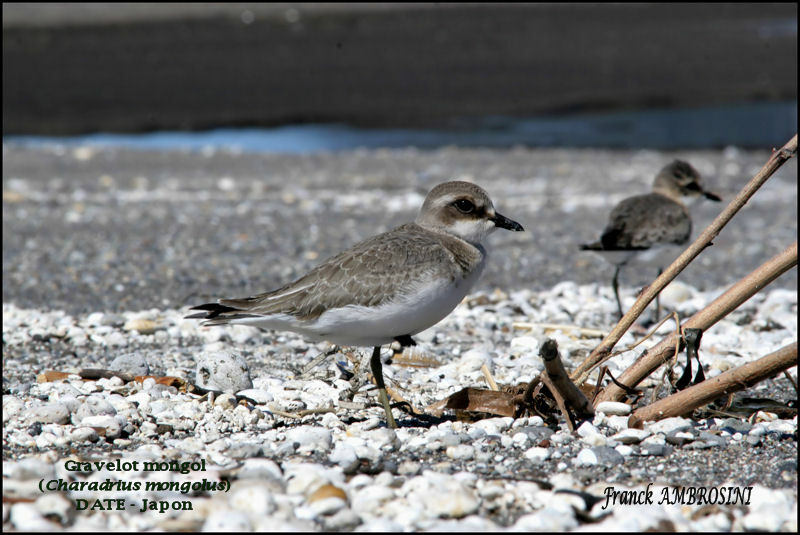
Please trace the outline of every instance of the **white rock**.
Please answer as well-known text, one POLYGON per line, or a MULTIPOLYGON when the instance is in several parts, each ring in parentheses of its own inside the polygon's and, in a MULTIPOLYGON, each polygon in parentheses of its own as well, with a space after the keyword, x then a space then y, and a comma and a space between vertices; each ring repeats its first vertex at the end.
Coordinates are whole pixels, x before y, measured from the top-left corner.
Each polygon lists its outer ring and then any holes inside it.
POLYGON ((686 431, 692 428, 692 423, 691 421, 681 417, 672 417, 654 422, 649 422, 645 424, 646 429, 654 433, 662 433, 666 435, 673 432, 680 431, 686 431))
POLYGON ((236 398, 231 394, 226 392, 217 396, 214 401, 214 406, 222 408, 224 410, 233 410, 237 406, 236 402, 236 398))
POLYGON ((622 444, 635 444, 640 442, 651 435, 651 432, 647 430, 642 430, 629 428, 619 432, 610 438, 622 444))
POLYGON ((92 394, 83 400, 83 402, 79 407, 75 414, 79 421, 88 416, 107 415, 113 416, 117 413, 116 409, 109 403, 104 395, 96 394, 92 394))
POLYGON ((245 359, 240 355, 226 351, 205 352, 197 359, 196 380, 198 386, 209 389, 232 393, 247 389, 252 388, 248 365, 245 359))
POLYGON ((462 375, 480 370, 485 363, 491 370, 492 364, 491 356, 487 351, 480 349, 470 349, 462 354, 457 365, 457 372, 462 375))
POLYGON ((545 531, 558 532, 568 531, 579 526, 573 511, 567 511, 550 507, 547 507, 535 513, 523 515, 517 521, 509 530, 516 532, 543 532, 545 531))
POLYGON ((18 530, 23 531, 52 531, 59 527, 57 524, 50 522, 43 517, 35 505, 31 503, 15 503, 11 508, 9 516, 10 523, 18 530))
POLYGON ((120 424, 115 417, 108 415, 97 415, 95 416, 89 416, 85 417, 81 420, 80 425, 85 427, 102 428, 105 430, 105 438, 115 438, 119 436, 121 431, 121 427, 120 424))
POLYGON ((275 500, 272 487, 260 481, 251 479, 238 480, 233 483, 229 493, 228 503, 236 510, 257 515, 268 515, 275 511, 277 506, 275 500))
POLYGON ((347 502, 343 499, 339 497, 330 497, 316 500, 309 504, 309 507, 318 515, 322 515, 326 516, 335 514, 347 506, 347 502))
POLYGON ((537 447, 539 446, 530 448, 525 452, 524 456, 531 461, 536 464, 541 464, 550 457, 550 450, 547 448, 537 447))
POLYGON ((465 460, 472 459, 475 453, 475 450, 473 446, 466 444, 461 444, 454 446, 448 446, 446 449, 446 455, 452 459, 461 460, 465 460))
POLYGON ((355 491, 351 497, 351 507, 354 512, 372 515, 378 515, 381 506, 386 502, 393 499, 395 494, 393 490, 384 486, 378 485, 369 485, 355 491))
POLYGON ((132 374, 135 376, 142 376, 147 375, 151 372, 149 366, 144 356, 140 353, 130 353, 128 354, 120 355, 110 363, 109 368, 113 370, 132 374))
POLYGON ((338 442, 329 456, 328 460, 332 463, 340 466, 345 473, 350 473, 359 465, 359 459, 355 449, 349 444, 338 442))
POLYGON ((63 403, 50 403, 34 408, 28 413, 27 417, 28 421, 33 422, 48 423, 67 424, 70 420, 70 414, 68 409, 63 403))
POLYGON ((427 513, 433 517, 460 518, 476 512, 480 504, 479 500, 474 490, 453 476, 449 476, 426 471, 422 476, 418 476, 406 483, 412 490, 410 494, 414 494, 413 498, 409 494, 409 500, 423 505, 427 513))
POLYGON ((265 404, 269 402, 274 400, 274 396, 269 392, 265 390, 256 388, 251 388, 242 390, 237 393, 238 396, 242 396, 252 400, 257 404, 265 404))
POLYGON ((661 292, 659 297, 662 304, 664 306, 671 309, 676 309, 682 303, 689 300, 693 297, 694 288, 678 280, 672 282, 665 288, 661 292))
POLYGON ((606 415, 610 415, 623 416, 631 414, 631 407, 629 404, 618 402, 606 401, 598 404, 595 411, 605 413, 606 415))
POLYGON ((36 499, 35 506, 39 513, 46 518, 52 516, 57 517, 61 525, 66 525, 74 517, 75 511, 75 507, 72 502, 59 493, 46 493, 36 499))
POLYGON ((308 425, 310 426, 301 426, 287 430, 286 435, 287 442, 294 442, 299 444, 298 449, 298 453, 303 453, 324 452, 330 449, 332 442, 332 435, 329 429, 308 425))
POLYGON ((71 441, 79 443, 82 442, 97 442, 99 439, 99 435, 93 428, 89 427, 79 427, 70 433, 69 437, 71 441))

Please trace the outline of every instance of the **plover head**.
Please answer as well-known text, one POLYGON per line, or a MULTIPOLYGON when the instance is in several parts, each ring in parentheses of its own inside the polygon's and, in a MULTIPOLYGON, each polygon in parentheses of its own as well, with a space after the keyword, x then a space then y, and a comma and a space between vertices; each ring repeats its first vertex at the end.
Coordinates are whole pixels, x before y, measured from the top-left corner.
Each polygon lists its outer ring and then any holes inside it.
POLYGON ((702 180, 698 171, 687 162, 680 160, 675 160, 660 170, 655 179, 653 185, 653 190, 664 194, 674 199, 678 200, 686 198, 691 199, 696 199, 702 196, 713 201, 719 201, 722 199, 717 195, 704 189, 702 185, 702 180))
POLYGON ((524 230, 520 224, 496 212, 492 202, 485 190, 471 183, 460 181, 453 181, 437 185, 427 195, 416 221, 421 227, 447 232, 473 244, 480 244, 485 237, 498 227, 514 231, 524 230))

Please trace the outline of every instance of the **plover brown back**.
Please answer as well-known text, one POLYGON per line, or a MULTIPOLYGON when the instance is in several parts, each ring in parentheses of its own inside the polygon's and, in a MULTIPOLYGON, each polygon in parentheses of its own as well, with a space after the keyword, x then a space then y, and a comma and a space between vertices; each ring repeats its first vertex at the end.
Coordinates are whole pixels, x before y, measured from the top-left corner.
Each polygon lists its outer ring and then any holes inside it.
POLYGON ((611 212, 608 223, 599 241, 582 245, 581 249, 598 253, 615 266, 612 286, 617 301, 619 317, 623 314, 618 289, 618 279, 621 268, 633 260, 650 263, 663 262, 665 258, 675 258, 677 249, 687 243, 691 234, 692 224, 686 201, 703 197, 715 201, 721 201, 719 196, 702 188, 700 175, 689 163, 676 159, 656 174, 652 193, 625 198, 611 212))
POLYGON ((524 230, 520 224, 496 212, 488 195, 482 188, 468 182, 454 181, 438 185, 429 192, 415 221, 368 239, 325 261, 297 280, 276 290, 241 299, 224 299, 192 308, 203 312, 188 317, 206 320, 203 325, 244 324, 268 329, 293 331, 316 341, 325 340, 339 345, 373 347, 371 365, 389 426, 396 428, 385 389, 379 347, 397 340, 404 346, 415 345, 412 336, 436 324, 449 314, 470 290, 484 269, 488 253, 481 242, 497 227, 518 232, 524 230))

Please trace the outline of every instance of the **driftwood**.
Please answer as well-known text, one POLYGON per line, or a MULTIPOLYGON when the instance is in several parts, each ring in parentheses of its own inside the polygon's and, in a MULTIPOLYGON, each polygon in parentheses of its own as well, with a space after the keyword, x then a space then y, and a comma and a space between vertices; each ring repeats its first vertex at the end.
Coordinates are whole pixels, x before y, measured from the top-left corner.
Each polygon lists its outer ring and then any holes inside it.
POLYGON ((628 426, 635 428, 641 428, 644 421, 654 420, 683 415, 711 402, 716 399, 750 387, 791 367, 797 365, 797 343, 795 342, 757 360, 728 371, 637 410, 630 416, 628 426))
MULTIPOLYGON (((710 304, 683 323, 683 328, 698 328, 705 331, 783 273, 797 264, 797 242, 783 252, 767 262, 742 279, 710 304)), ((679 341, 674 333, 665 338, 658 344, 641 355, 617 380, 628 387, 633 387, 674 356, 676 345, 679 341)), ((597 402, 606 401, 616 401, 624 397, 625 391, 615 384, 609 384, 597 398, 597 402)))
POLYGON ((556 341, 549 339, 542 344, 539 354, 544 363, 546 373, 542 378, 545 384, 550 390, 563 412, 566 412, 566 407, 571 407, 579 418, 588 418, 594 415, 594 410, 591 403, 584 394, 570 379, 559 356, 556 341))
MULTIPOLYGON (((696 257, 708 246, 721 230, 781 165, 794 156, 797 150, 797 134, 780 149, 774 152, 768 161, 756 175, 700 235, 661 275, 642 292, 635 303, 611 331, 572 374, 573 380, 580 385, 587 379, 592 370, 610 357, 612 349, 656 296, 696 257)), ((614 396, 604 395, 601 399, 610 399, 614 396)))

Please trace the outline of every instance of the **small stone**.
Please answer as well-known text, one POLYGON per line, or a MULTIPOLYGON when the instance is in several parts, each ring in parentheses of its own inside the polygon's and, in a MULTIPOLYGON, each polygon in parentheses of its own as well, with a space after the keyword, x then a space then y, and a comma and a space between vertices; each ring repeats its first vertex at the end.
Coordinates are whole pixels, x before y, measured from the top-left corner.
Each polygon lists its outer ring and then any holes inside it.
POLYGON ((547 460, 550 456, 550 451, 548 448, 536 447, 537 446, 530 448, 525 452, 524 456, 532 462, 536 464, 540 464, 547 460))
POLYGON ((70 415, 69 411, 65 405, 61 403, 49 403, 32 409, 28 415, 28 420, 32 422, 64 424, 70 423, 70 415))
POLYGON ((623 444, 635 444, 640 442, 652 434, 649 430, 630 429, 626 429, 612 436, 611 439, 623 444))
POLYGON ((576 459, 577 466, 592 466, 596 465, 607 466, 615 466, 624 462, 624 457, 614 449, 606 446, 587 448, 580 451, 576 459))
POLYGON ((120 424, 115 417, 107 415, 97 415, 95 416, 87 416, 82 419, 80 425, 82 426, 94 428, 98 433, 106 437, 106 439, 113 439, 119 437, 121 430, 120 424))
POLYGON ((120 355, 111 362, 109 366, 110 370, 118 371, 131 374, 135 376, 144 376, 150 374, 150 368, 143 354, 137 353, 130 353, 128 354, 120 355))
POLYGON ((463 460, 468 460, 473 458, 475 451, 473 446, 465 444, 460 444, 455 446, 448 446, 446 450, 446 455, 452 459, 463 460))
POLYGON ((42 516, 46 518, 56 518, 61 525, 65 526, 74 518, 75 510, 73 503, 62 495, 57 493, 46 493, 38 498, 35 503, 35 507, 42 516))
POLYGON ((275 511, 277 507, 273 494, 273 488, 257 480, 249 479, 244 480, 238 480, 233 483, 230 491, 229 502, 232 507, 239 511, 259 515, 268 515, 275 511))
POLYGON ((223 393, 216 397, 214 401, 214 407, 220 407, 225 410, 233 410, 237 405, 235 396, 229 393, 223 393))
POLYGON ((672 432, 681 431, 687 431, 692 429, 692 421, 679 417, 671 417, 655 422, 650 423, 645 427, 653 433, 662 433, 666 435, 672 432))
POLYGON ((295 428, 289 429, 286 433, 287 442, 299 443, 298 452, 303 453, 325 452, 331 448, 332 440, 332 435, 329 429, 312 426, 300 426, 295 428))
POLYGON ((252 388, 248 364, 242 356, 229 352, 220 351, 204 353, 197 359, 196 376, 197 385, 203 388, 231 393, 252 388))
POLYGON ((630 415, 632 409, 629 404, 618 402, 606 401, 598 404, 596 408, 595 407, 596 412, 601 412, 607 415, 622 416, 630 415))
POLYGON ((99 435, 93 428, 89 427, 78 427, 70 433, 69 437, 72 442, 97 442, 99 439, 99 435))
POLYGON ((672 452, 672 448, 664 444, 648 444, 646 445, 642 445, 640 451, 641 455, 648 456, 665 456, 672 452))
POLYGON ((338 442, 329 456, 328 461, 341 467, 344 473, 352 473, 359 466, 359 459, 355 449, 349 444, 338 442))
POLYGON ((254 388, 250 388, 237 392, 237 396, 243 397, 253 401, 253 403, 261 405, 262 404, 266 404, 269 402, 274 400, 274 396, 269 392, 265 390, 254 388))
POLYGON ((161 327, 160 323, 156 321, 148 319, 141 318, 139 319, 132 319, 126 322, 123 327, 123 330, 130 331, 136 331, 143 335, 152 334, 161 327))
MULTIPOLYGON (((50 522, 43 517, 35 505, 31 503, 23 503, 12 504, 8 518, 10 522, 17 530, 24 531, 51 531, 59 527, 57 524, 50 522)), ((5 515, 5 505, 4 507, 4 517, 5 515)))
POLYGON ((680 446, 692 442, 696 438, 694 434, 690 432, 682 431, 675 431, 677 432, 672 432, 666 435, 666 442, 673 445, 680 446))
POLYGON ((117 412, 111 404, 107 401, 105 396, 98 394, 93 394, 84 399, 84 402, 79 407, 76 413, 76 417, 79 422, 88 416, 107 415, 114 416, 117 412))

